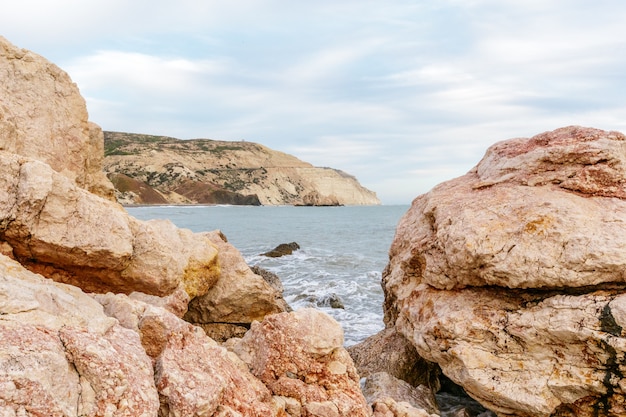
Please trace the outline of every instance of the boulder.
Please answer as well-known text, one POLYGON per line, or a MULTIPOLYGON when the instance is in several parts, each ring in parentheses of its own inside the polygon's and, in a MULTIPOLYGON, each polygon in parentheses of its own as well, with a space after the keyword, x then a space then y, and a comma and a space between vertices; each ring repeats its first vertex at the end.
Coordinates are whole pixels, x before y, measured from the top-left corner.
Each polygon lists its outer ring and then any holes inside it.
POLYGON ((193 416, 197 415, 210 416, 224 415, 241 416, 276 416, 280 409, 267 388, 250 373, 246 365, 234 354, 219 346, 199 328, 185 322, 162 308, 156 307, 120 294, 109 294, 95 295, 95 299, 103 305, 105 313, 116 318, 125 327, 139 335, 145 352, 152 360, 155 369, 154 382, 160 398, 160 415, 169 416, 193 416))
POLYGON ((113 187, 102 171, 104 152, 104 140, 102 130, 95 124, 88 122, 88 115, 85 102, 81 96, 78 88, 64 71, 37 54, 18 48, 0 36, 0 120, 0 150, 29 157, 43 161, 81 187, 108 199, 114 200, 113 187))
POLYGON ((430 414, 423 409, 414 407, 407 402, 398 402, 390 397, 385 398, 380 400, 373 404, 373 417, 439 417, 439 414, 430 414))
POLYGON ((373 404, 380 400, 384 400, 389 397, 398 403, 404 402, 409 403, 411 407, 424 410, 429 414, 439 414, 439 410, 437 404, 433 391, 429 388, 423 385, 415 387, 384 372, 374 373, 367 377, 363 391, 368 403, 373 404))
POLYGON ((303 416, 368 416, 372 413, 367 405, 359 386, 359 378, 350 357, 343 347, 343 331, 336 321, 324 313, 314 309, 306 308, 294 312, 269 315, 261 322, 254 322, 250 330, 233 348, 242 360, 246 363, 253 374, 257 377, 277 396, 291 400, 292 408, 301 409, 303 416))
POLYGON ((260 276, 253 273, 238 250, 230 244, 221 232, 216 231, 200 234, 218 248, 218 260, 222 271, 219 279, 206 293, 191 300, 187 312, 184 317, 189 322, 200 325, 215 336, 219 335, 220 342, 230 337, 240 335, 240 331, 237 327, 247 329, 254 320, 262 320, 266 315, 288 311, 289 307, 279 291, 275 289, 260 276), (232 329, 232 334, 225 330, 224 324, 235 325, 232 329))
POLYGON ((117 321, 105 315, 100 304, 75 287, 56 283, 26 270, 13 260, 0 254, 0 415, 88 416, 103 415, 128 416, 155 416, 159 407, 152 366, 142 347, 138 334, 120 326, 117 321))
POLYGON ((255 265, 250 267, 250 268, 255 274, 260 276, 277 291, 282 295, 284 291, 284 287, 280 278, 278 275, 257 265, 255 265))
POLYGON ((376 373, 385 373, 404 381, 413 386, 425 385, 431 388, 434 392, 438 391, 440 386, 438 378, 439 369, 437 365, 423 359, 406 337, 398 333, 394 326, 383 330, 359 343, 347 348, 361 377, 367 377, 376 373))
POLYGON ((626 386, 622 368, 626 349, 625 318, 622 307, 626 299, 626 137, 621 133, 574 126, 547 132, 528 139, 515 139, 494 144, 475 168, 461 177, 439 185, 416 199, 399 224, 390 251, 390 261, 383 274, 385 322, 404 335, 425 359, 439 364, 444 374, 497 415, 534 416, 563 416, 624 415, 626 386))
POLYGON ((131 217, 115 203, 101 198, 79 187, 69 179, 53 170, 45 163, 21 156, 0 151, 0 240, 10 245, 12 255, 29 269, 60 282, 69 283, 91 292, 115 291, 128 293, 136 291, 157 295, 169 295, 182 284, 190 297, 205 293, 218 279, 217 251, 207 238, 185 229, 177 229, 169 220, 142 222, 131 217))

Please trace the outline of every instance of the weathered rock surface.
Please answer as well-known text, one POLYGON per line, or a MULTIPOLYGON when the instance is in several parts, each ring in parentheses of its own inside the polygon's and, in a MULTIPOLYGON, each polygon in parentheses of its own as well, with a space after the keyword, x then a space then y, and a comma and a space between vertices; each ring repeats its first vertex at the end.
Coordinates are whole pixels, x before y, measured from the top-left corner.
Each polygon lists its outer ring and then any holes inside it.
POLYGON ((145 188, 150 187, 170 203, 205 204, 288 205, 376 205, 381 203, 374 193, 361 186, 354 177, 336 169, 315 167, 292 156, 251 142, 232 142, 203 139, 181 140, 167 137, 111 132, 105 132, 105 170, 118 186, 117 199, 125 204, 154 204, 158 199, 145 188), (129 176, 134 182, 128 181, 129 176))
POLYGON ((626 265, 626 137, 620 133, 577 127, 567 127, 526 139, 515 139, 494 144, 477 166, 464 176, 442 184, 416 199, 399 224, 390 252, 390 262, 383 274, 385 297, 385 320, 411 341, 423 358, 439 364, 444 373, 485 406, 503 416, 561 416, 624 415, 626 339, 625 335, 626 265))
POLYGON ((379 401, 385 402, 385 399, 390 398, 397 403, 407 403, 412 407, 418 410, 423 410, 430 414, 438 415, 439 411, 435 397, 431 389, 423 385, 413 386, 384 372, 372 373, 366 379, 363 392, 369 404, 374 404, 379 401))
POLYGON ((238 327, 248 328, 253 321, 259 321, 269 314, 285 312, 291 310, 281 294, 262 277, 254 273, 247 264, 238 250, 231 245, 219 231, 200 234, 205 237, 218 249, 218 259, 222 272, 219 279, 204 295, 194 298, 190 303, 187 312, 184 317, 189 322, 200 325, 211 335, 220 340, 224 340, 230 337, 240 335, 241 331, 238 327))
POLYGON ((73 181, 81 187, 106 198, 113 199, 113 186, 102 172, 103 154, 103 133, 97 125, 88 122, 88 116, 85 102, 76 86, 65 72, 39 55, 16 47, 0 36, 0 150, 31 157, 45 162, 55 170, 73 181))
POLYGON ((166 416, 225 415, 262 416, 275 416, 279 410, 268 389, 250 373, 245 364, 234 355, 206 336, 202 330, 185 322, 161 308, 153 306, 120 294, 110 294, 94 296, 104 307, 107 314, 117 319, 125 327, 139 334, 145 352, 153 360, 155 372, 155 383, 160 399, 160 415, 166 416))
MULTIPOLYGON (((283 397, 292 408, 300 410, 304 416, 368 416, 372 413, 367 405, 359 386, 359 378, 350 357, 343 347, 343 332, 339 324, 326 314, 314 309, 302 309, 295 312, 277 314, 268 316, 261 322, 254 322, 250 331, 234 346, 234 350, 250 369, 272 392, 276 396, 283 397)), ((291 416, 301 415, 292 411, 291 416)))
POLYGON ((430 387, 436 393, 440 387, 438 379, 438 366, 425 360, 419 356, 413 344, 393 327, 385 329, 357 344, 347 348, 361 377, 367 377, 376 373, 385 373, 404 381, 413 386, 425 385, 430 387))
POLYGON ((0 239, 11 246, 13 256, 31 270, 58 281, 73 284, 87 291, 100 292, 112 291, 125 292, 139 291, 150 294, 166 295, 172 292, 182 283, 191 297, 205 293, 218 279, 217 251, 207 238, 183 229, 178 229, 169 221, 141 222, 131 217, 115 203, 96 196, 80 188, 42 162, 0 151, 0 239))
POLYGON ((16 262, 0 254, 0 415, 90 416, 103 415, 128 416, 156 416, 159 405, 151 363, 143 351, 138 334, 121 327, 117 321, 105 315, 100 305, 76 287, 55 283, 26 270, 16 262))

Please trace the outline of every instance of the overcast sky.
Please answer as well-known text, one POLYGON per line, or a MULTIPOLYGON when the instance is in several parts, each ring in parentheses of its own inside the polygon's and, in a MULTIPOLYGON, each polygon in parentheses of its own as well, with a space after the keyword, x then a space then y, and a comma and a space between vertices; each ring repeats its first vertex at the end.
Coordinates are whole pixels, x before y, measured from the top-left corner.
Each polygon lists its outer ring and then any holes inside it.
POLYGON ((364 186, 376 192, 384 204, 408 203, 440 182, 462 175, 478 162, 489 145, 513 137, 527 137, 563 126, 579 125, 626 132, 626 0, 318 0, 312 1, 282 0, 132 0, 22 0, 3 5, 0 15, 0 34, 16 45, 41 54, 68 72, 86 98, 90 119, 108 130, 194 138, 253 141, 294 155, 314 165, 336 167, 356 176, 364 186))

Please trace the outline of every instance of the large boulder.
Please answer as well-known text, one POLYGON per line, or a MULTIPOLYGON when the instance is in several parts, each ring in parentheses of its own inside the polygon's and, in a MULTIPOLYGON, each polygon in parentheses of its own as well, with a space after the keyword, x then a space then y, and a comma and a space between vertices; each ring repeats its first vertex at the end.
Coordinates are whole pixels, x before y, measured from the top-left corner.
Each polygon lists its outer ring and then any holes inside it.
POLYGON ((105 315, 100 304, 75 287, 56 283, 26 270, 12 260, 0 254, 0 415, 65 416, 155 416, 160 406, 151 362, 144 352, 138 334, 119 325, 117 321, 105 315))
POLYGON ((444 373, 477 400, 500 415, 531 416, 564 416, 625 415, 626 386, 624 358, 626 354, 626 291, 626 137, 621 133, 569 126, 528 139, 515 139, 494 144, 477 166, 466 175, 440 185, 416 199, 399 224, 390 252, 390 261, 382 276, 385 293, 385 321, 409 339, 423 358, 439 364, 444 373))
POLYGON ((254 322, 251 329, 233 348, 250 369, 272 392, 276 396, 284 398, 290 416, 348 417, 370 416, 371 412, 360 389, 359 379, 350 356, 343 347, 343 331, 336 321, 324 313, 314 309, 302 309, 294 312, 269 315, 261 322, 254 322))
POLYGON ((162 308, 153 306, 121 294, 109 294, 94 296, 104 307, 104 311, 109 315, 116 318, 125 327, 139 334, 145 352, 153 361, 155 372, 155 383, 160 399, 160 416, 212 416, 216 415, 267 416, 276 416, 280 409, 265 386, 251 374, 245 364, 234 354, 219 346, 199 328, 185 322, 162 308))
POLYGON ((101 198, 79 187, 72 181, 52 169, 45 163, 21 156, 0 151, 0 239, 11 247, 4 249, 29 269, 52 279, 74 285, 91 292, 141 292, 158 295, 169 295, 182 284, 190 297, 202 295, 217 281, 219 274, 216 247, 205 237, 185 229, 178 229, 169 221, 139 221, 131 217, 115 203, 101 198))
POLYGON ((0 35, 0 150, 29 157, 46 162, 51 167, 83 188, 109 199, 114 200, 113 187, 102 171, 104 138, 102 131, 97 125, 89 122, 85 101, 80 94, 78 88, 64 71, 37 54, 14 46, 0 35))

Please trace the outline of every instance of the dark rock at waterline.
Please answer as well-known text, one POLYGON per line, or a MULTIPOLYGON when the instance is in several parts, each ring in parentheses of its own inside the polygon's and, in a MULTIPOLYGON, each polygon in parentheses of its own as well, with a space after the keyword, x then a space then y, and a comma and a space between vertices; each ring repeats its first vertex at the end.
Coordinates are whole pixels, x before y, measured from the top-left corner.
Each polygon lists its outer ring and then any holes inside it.
POLYGON ((317 303, 318 306, 331 307, 331 308, 340 309, 345 309, 345 305, 341 299, 338 295, 333 293, 320 298, 317 303))
POLYGON ((292 242, 290 243, 284 243, 279 245, 270 251, 262 254, 262 256, 273 257, 279 257, 292 254, 296 250, 301 249, 297 242, 292 242))
POLYGON ((296 297, 294 301, 299 301, 303 300, 309 303, 313 304, 318 307, 329 307, 337 309, 345 309, 345 305, 341 299, 337 294, 332 293, 319 297, 317 295, 309 294, 302 294, 296 297))
POLYGON ((257 265, 251 266, 251 270, 256 274, 260 276, 269 284, 276 290, 282 294, 284 291, 284 287, 281 280, 279 276, 272 272, 260 267, 257 265))

